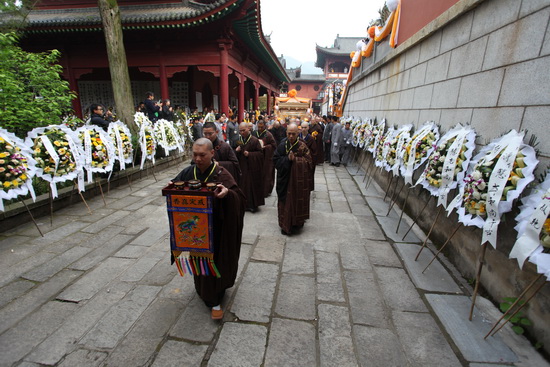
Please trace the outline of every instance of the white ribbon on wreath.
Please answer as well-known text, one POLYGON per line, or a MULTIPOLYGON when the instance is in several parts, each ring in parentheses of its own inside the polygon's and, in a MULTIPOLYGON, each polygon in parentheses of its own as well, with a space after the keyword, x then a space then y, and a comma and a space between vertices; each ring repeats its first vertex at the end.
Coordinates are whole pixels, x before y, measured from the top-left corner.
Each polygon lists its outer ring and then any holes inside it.
POLYGON ((46 141, 51 143, 49 138, 45 134, 47 130, 56 129, 60 131, 68 144, 68 149, 74 160, 75 165, 72 170, 61 175, 57 175, 59 160, 56 164, 56 167, 53 174, 45 173, 37 160, 36 167, 36 175, 41 178, 50 183, 50 187, 53 199, 58 196, 56 184, 60 182, 77 179, 79 192, 85 190, 83 170, 84 162, 84 158, 79 148, 78 139, 75 132, 63 125, 50 125, 48 126, 35 128, 27 133, 25 144, 34 148, 35 140, 38 139, 43 143, 47 153, 53 159, 47 145, 46 141))
POLYGON ((409 143, 409 144, 404 147, 409 150, 407 158, 403 160, 403 164, 400 168, 406 184, 412 184, 413 172, 424 163, 434 149, 434 144, 439 138, 439 134, 437 126, 434 122, 427 122, 419 131, 414 134, 409 143), (431 133, 433 133, 435 137, 431 147, 426 150, 423 155, 417 162, 416 157, 416 150, 424 138, 431 133))
POLYGON ((15 198, 18 196, 26 196, 29 192, 34 202, 36 198, 34 189, 32 185, 32 179, 36 173, 36 162, 32 155, 32 148, 23 140, 19 138, 14 134, 0 127, 0 137, 5 141, 6 145, 11 145, 14 149, 18 150, 17 154, 23 157, 23 161, 17 157, 10 156, 0 157, 1 159, 11 163, 11 165, 19 164, 19 166, 14 168, 24 171, 18 174, 20 175, 24 174, 26 177, 21 184, 13 188, 5 189, 4 182, 0 182, 1 187, 0 188, 0 211, 4 211, 3 200, 10 200, 15 198), (13 162, 12 160, 18 161, 18 163, 13 162))
POLYGON ((413 126, 412 124, 408 124, 403 126, 399 129, 397 142, 395 148, 395 155, 396 153, 395 162, 389 167, 388 171, 391 170, 393 175, 395 176, 399 175, 399 170, 403 162, 404 148, 409 142, 411 138, 410 136, 410 132, 413 126))
POLYGON ((171 121, 160 119, 155 123, 154 128, 155 136, 158 144, 163 148, 165 152, 165 156, 168 156, 170 151, 178 149, 181 153, 183 150, 177 139, 177 134, 171 121), (168 137, 170 134, 172 137, 172 142, 169 141, 168 137))
POLYGON ((113 141, 115 149, 115 157, 119 162, 120 166, 120 170, 125 170, 126 164, 131 164, 133 161, 133 149, 131 141, 132 136, 130 130, 124 123, 119 120, 110 123, 108 129, 108 134, 113 141), (121 135, 122 131, 128 138, 129 144, 131 148, 130 152, 126 152, 124 146, 124 141, 121 135), (125 152, 128 155, 125 158, 125 152))
POLYGON ((116 151, 113 140, 108 133, 105 132, 101 127, 93 125, 80 127, 76 130, 77 136, 81 142, 82 151, 84 156, 84 167, 87 172, 87 179, 88 183, 94 182, 92 177, 93 173, 105 173, 112 172, 114 163, 116 159, 116 151), (103 160, 107 163, 103 167, 93 165, 93 153, 95 152, 106 153, 107 157, 103 160), (91 134, 92 132, 99 135, 102 143, 101 147, 105 149, 99 149, 91 142, 91 134))
POLYGON ((374 156, 375 161, 374 162, 376 167, 384 168, 387 164, 386 160, 388 152, 390 147, 390 143, 397 133, 396 127, 391 126, 384 134, 380 140, 375 151, 374 156))
POLYGON ((368 148, 366 149, 374 155, 376 151, 378 144, 380 141, 383 135, 385 130, 386 121, 387 120, 383 119, 382 120, 376 127, 374 127, 373 126, 371 139, 375 139, 374 140, 372 147, 369 147, 369 144, 365 144, 368 148))
POLYGON ((149 123, 142 123, 139 134, 139 140, 142 154, 140 168, 142 170, 147 159, 151 160, 154 165, 155 161, 156 147, 156 142, 152 125, 149 121, 149 123), (152 150, 151 154, 148 154, 147 147, 147 134, 152 140, 152 150))
POLYGON ((468 173, 459 186, 459 193, 446 208, 449 214, 454 208, 458 208, 459 221, 468 226, 473 225, 483 229, 481 244, 488 242, 496 249, 497 241, 497 231, 501 215, 511 210, 514 201, 528 184, 534 180, 533 172, 538 163, 534 149, 530 146, 522 143, 524 134, 513 130, 507 134, 496 139, 480 151, 471 162, 468 173), (477 199, 484 202, 486 206, 482 211, 481 207, 475 214, 466 211, 464 200, 466 185, 472 181, 481 182, 483 189, 487 188, 486 197, 477 199), (523 177, 516 179, 516 185, 508 186, 509 190, 505 191, 507 181, 513 177, 512 173, 514 163, 518 158, 518 151, 525 157, 521 158, 525 165, 521 170, 523 177), (481 172, 491 166, 496 158, 498 160, 492 171, 488 181, 483 179, 481 172), (482 212, 486 213, 487 218, 483 218, 482 212))
POLYGON ((438 141, 434 150, 430 155, 426 168, 414 186, 421 184, 433 196, 438 196, 438 201, 437 206, 441 205, 446 206, 448 193, 453 189, 457 187, 458 183, 462 181, 465 175, 475 147, 475 141, 476 133, 472 128, 463 126, 459 124, 446 133, 438 141), (433 166, 434 159, 441 161, 442 157, 439 155, 444 154, 444 159, 441 172, 441 181, 439 186, 432 185, 428 180, 429 169, 433 166), (466 148, 463 154, 465 159, 458 165, 460 153, 463 147, 466 148), (455 140, 445 152, 440 149, 446 146, 451 139, 455 140))
MULTIPOLYGON (((545 180, 532 190, 530 195, 522 198, 522 204, 520 207, 520 212, 516 218, 517 224, 515 228, 518 233, 517 239, 509 255, 511 259, 517 259, 520 269, 523 267, 525 260, 531 256, 537 248, 542 247, 540 235, 546 221, 550 214, 550 170, 548 170, 545 180)), ((550 245, 545 243, 548 248, 550 245)))

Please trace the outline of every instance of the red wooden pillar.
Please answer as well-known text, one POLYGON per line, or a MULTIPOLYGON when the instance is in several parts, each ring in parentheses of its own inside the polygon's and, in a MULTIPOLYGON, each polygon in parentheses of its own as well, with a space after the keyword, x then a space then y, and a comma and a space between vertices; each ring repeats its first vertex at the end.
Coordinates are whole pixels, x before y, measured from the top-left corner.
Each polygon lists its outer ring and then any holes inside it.
POLYGON ((267 106, 266 107, 267 115, 270 115, 271 113, 271 92, 268 88, 266 96, 266 102, 267 106))
POLYGON ((242 122, 243 121, 245 105, 245 86, 246 78, 244 74, 241 74, 239 80, 239 87, 238 106, 238 110, 239 114, 238 118, 238 122, 242 122))
POLYGON ((228 51, 231 47, 231 43, 227 42, 219 42, 220 52, 220 81, 219 85, 220 105, 220 112, 228 114, 229 110, 229 83, 228 76, 229 72, 228 63, 228 51))
POLYGON ((159 77, 160 83, 161 97, 164 101, 164 99, 168 99, 170 98, 169 94, 169 90, 167 74, 166 71, 165 66, 162 62, 159 69, 160 73, 159 77))
POLYGON ((253 104, 253 108, 255 112, 258 109, 259 105, 259 93, 260 85, 258 82, 254 82, 254 89, 253 104))

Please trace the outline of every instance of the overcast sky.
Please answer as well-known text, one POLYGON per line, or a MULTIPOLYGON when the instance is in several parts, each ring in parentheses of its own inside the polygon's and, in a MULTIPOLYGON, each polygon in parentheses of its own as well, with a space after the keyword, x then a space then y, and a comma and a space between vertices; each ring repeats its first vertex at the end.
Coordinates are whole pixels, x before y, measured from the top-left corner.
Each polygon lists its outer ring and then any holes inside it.
POLYGON ((323 47, 331 47, 338 33, 342 37, 366 37, 366 29, 370 20, 378 17, 378 9, 382 8, 385 0, 343 0, 331 1, 309 0, 260 0, 263 33, 267 35, 271 34, 271 45, 277 56, 289 56, 303 63, 315 61, 316 55, 315 48, 316 44, 323 47))

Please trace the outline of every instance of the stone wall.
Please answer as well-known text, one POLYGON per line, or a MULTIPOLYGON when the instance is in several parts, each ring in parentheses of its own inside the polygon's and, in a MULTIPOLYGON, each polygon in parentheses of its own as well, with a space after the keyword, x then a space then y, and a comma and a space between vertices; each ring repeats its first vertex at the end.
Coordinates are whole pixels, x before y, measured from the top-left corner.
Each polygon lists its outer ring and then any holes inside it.
MULTIPOLYGON (((526 143, 532 135, 537 136, 540 163, 537 172, 542 173, 550 164, 550 2, 546 0, 462 0, 394 50, 388 47, 386 42, 379 44, 371 58, 364 59, 349 86, 349 93, 344 108, 344 116, 385 118, 389 124, 400 125, 412 123, 417 127, 429 119, 439 123, 442 134, 458 123, 468 123, 476 129, 478 145, 483 145, 512 129, 527 130, 526 143)), ((536 275, 533 265, 527 264, 521 272, 516 261, 508 260, 508 254, 516 238, 514 212, 507 214, 499 229, 499 245, 497 250, 488 249, 481 283, 488 295, 497 303, 505 297, 517 296, 536 275)), ((464 226, 452 240, 447 254, 466 278, 474 278, 480 248, 481 230, 464 226)), ((528 316, 534 324, 530 331, 533 338, 545 344, 546 351, 550 350, 550 289, 546 285, 528 308, 528 316)), ((453 215, 439 220, 432 236, 434 244, 441 245, 457 225, 457 216, 453 215)), ((424 190, 415 188, 404 209, 414 218, 430 195, 424 190)), ((420 225, 426 232, 436 216, 435 200, 431 200, 427 210, 420 219, 420 225)), ((375 178, 385 189, 390 177, 382 173, 375 178)), ((403 203, 405 193, 404 189, 398 202, 403 203)), ((365 169, 371 161, 365 160, 365 169)))

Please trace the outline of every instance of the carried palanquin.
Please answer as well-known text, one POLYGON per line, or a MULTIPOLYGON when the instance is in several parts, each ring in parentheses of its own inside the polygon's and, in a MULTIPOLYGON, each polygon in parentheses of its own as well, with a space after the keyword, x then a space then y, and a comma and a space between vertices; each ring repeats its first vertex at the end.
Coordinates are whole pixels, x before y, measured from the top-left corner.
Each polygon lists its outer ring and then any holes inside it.
POLYGON ((167 197, 167 207, 170 229, 170 246, 173 258, 181 277, 185 274, 213 276, 219 278, 220 274, 214 262, 213 211, 214 190, 218 186, 214 183, 202 183, 198 180, 173 182, 162 190, 162 195, 167 197))

